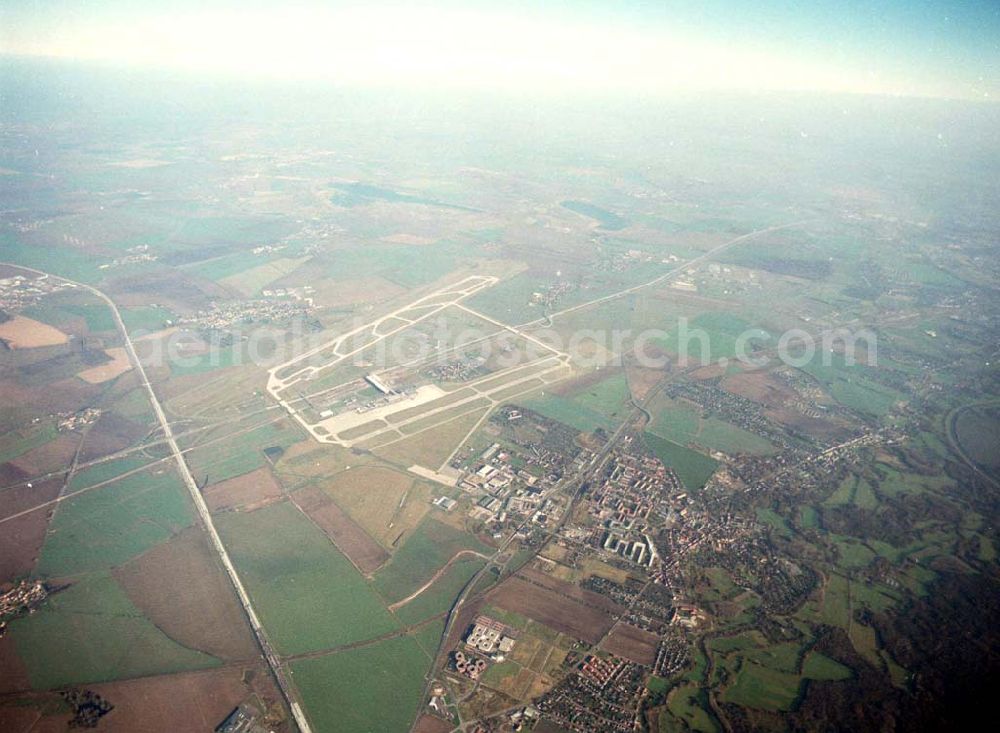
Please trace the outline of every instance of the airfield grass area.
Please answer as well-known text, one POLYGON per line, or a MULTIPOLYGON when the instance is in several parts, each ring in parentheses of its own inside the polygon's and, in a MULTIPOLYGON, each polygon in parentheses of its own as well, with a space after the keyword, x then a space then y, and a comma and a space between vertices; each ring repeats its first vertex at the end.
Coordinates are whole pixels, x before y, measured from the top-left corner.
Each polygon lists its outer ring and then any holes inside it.
POLYGON ((220 661, 209 655, 183 647, 165 635, 135 607, 112 577, 102 572, 82 578, 67 589, 54 594, 37 613, 14 620, 10 629, 19 655, 27 667, 32 686, 41 689, 206 668, 219 665, 220 661))
POLYGON ((277 648, 284 654, 296 654, 328 648, 374 637, 398 627, 359 573, 314 524, 289 503, 284 501, 250 513, 236 513, 220 516, 217 523, 227 547, 277 648))
POLYGON ((431 489, 410 474, 391 468, 380 466, 359 466, 336 474, 318 483, 322 489, 370 535, 386 548, 390 548, 395 540, 402 534, 409 532, 419 524, 430 507, 431 489))
POLYGON ((188 454, 188 460, 193 474, 200 480, 206 479, 212 483, 217 483, 263 467, 269 463, 264 451, 269 448, 279 448, 283 450, 302 439, 302 434, 297 427, 287 422, 264 424, 251 431, 202 448, 197 448, 188 454))
POLYGON ((462 442, 483 416, 486 410, 471 413, 442 424, 435 428, 388 444, 377 444, 381 447, 372 447, 374 453, 401 466, 419 465, 436 470, 462 442))
POLYGON ((292 662, 290 666, 293 680, 302 697, 307 715, 316 731, 336 731, 340 733, 406 733, 420 706, 425 671, 432 661, 414 637, 402 636, 372 645, 320 657, 292 662))

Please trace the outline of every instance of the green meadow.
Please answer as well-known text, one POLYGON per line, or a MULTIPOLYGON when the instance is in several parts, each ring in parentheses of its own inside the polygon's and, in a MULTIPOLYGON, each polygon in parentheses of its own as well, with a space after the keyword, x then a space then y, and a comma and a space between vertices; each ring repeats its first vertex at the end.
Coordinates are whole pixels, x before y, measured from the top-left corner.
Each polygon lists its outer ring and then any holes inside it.
POLYGON ((290 666, 293 681, 302 697, 307 715, 315 730, 345 733, 406 733, 421 706, 425 672, 431 660, 415 639, 408 636, 401 636, 375 644, 315 658, 293 661, 290 666))
POLYGON ((255 607, 277 648, 284 654, 296 654, 333 647, 375 637, 398 627, 377 596, 354 567, 313 523, 292 505, 286 501, 248 513, 231 513, 219 517, 218 528, 254 603, 255 607))
POLYGON ((108 573, 102 572, 81 579, 68 588, 52 595, 36 613, 14 620, 10 625, 10 632, 19 655, 26 665, 32 686, 38 690, 207 668, 220 665, 220 661, 214 657, 182 646, 165 635, 132 604, 116 581, 108 573))
POLYGON ((114 567, 167 539, 192 523, 193 513, 183 484, 173 470, 161 467, 129 476, 106 486, 70 498, 60 503, 55 510, 35 573, 44 577, 61 577, 114 567))

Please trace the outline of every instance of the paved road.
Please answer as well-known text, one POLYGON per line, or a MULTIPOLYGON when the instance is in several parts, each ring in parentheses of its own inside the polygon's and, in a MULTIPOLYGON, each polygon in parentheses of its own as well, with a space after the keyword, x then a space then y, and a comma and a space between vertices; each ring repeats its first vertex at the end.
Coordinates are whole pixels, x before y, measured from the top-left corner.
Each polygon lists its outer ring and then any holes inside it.
POLYGON ((296 700, 279 660, 254 609, 250 598, 233 564, 217 531, 208 508, 178 445, 170 424, 140 360, 116 305, 110 297, 94 287, 34 269, 8 263, 2 263, 30 272, 58 279, 90 292, 107 304, 113 315, 117 327, 122 337, 125 349, 148 396, 180 474, 191 496, 203 524, 236 592, 265 659, 301 733, 311 733, 311 729, 299 704, 296 700))

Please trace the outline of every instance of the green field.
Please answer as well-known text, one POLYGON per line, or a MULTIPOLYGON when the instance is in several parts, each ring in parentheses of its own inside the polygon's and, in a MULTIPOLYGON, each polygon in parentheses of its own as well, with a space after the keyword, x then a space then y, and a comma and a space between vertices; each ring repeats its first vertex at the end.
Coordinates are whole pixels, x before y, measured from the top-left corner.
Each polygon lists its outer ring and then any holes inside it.
POLYGON ((225 368, 248 363, 247 359, 240 344, 234 345, 213 347, 209 352, 195 356, 185 356, 171 359, 169 365, 172 376, 186 376, 204 373, 225 368))
POLYGON ((195 271, 201 276, 216 281, 233 276, 250 269, 262 263, 263 260, 247 252, 236 252, 187 265, 181 267, 195 271))
POLYGON ((433 657, 438 647, 445 628, 445 622, 443 618, 427 623, 411 634, 425 651, 429 657, 433 657))
POLYGON ((47 246, 43 247, 18 241, 12 233, 0 233, 0 261, 11 262, 87 283, 96 283, 102 279, 104 273, 99 267, 100 261, 72 247, 47 246))
POLYGON ((381 276, 408 289, 427 284, 439 279, 472 261, 459 245, 447 242, 441 242, 436 244, 416 247, 401 245, 375 244, 334 251, 325 256, 324 261, 329 277, 335 280, 350 280, 366 277, 381 276))
POLYGON ((810 652, 806 657, 802 666, 802 672, 804 677, 815 680, 825 680, 836 681, 850 678, 853 674, 850 668, 818 652, 810 652))
POLYGON ((763 666, 781 672, 796 673, 798 669, 801 646, 797 643, 779 643, 759 649, 746 650, 742 655, 743 659, 757 665, 763 666))
POLYGON ((819 516, 815 507, 809 505, 800 507, 800 513, 799 520, 802 527, 809 529, 816 529, 819 525, 819 516))
POLYGON ((819 354, 800 368, 826 387, 832 397, 842 405, 858 412, 879 416, 886 414, 896 402, 902 399, 902 394, 891 388, 880 384, 876 379, 878 370, 863 363, 863 355, 855 365, 848 365, 843 354, 824 352, 821 359, 819 354), (830 360, 825 365, 822 360, 830 360))
POLYGON ((759 631, 754 630, 731 636, 714 637, 706 643, 711 651, 726 654, 737 651, 757 648, 766 644, 766 640, 759 631))
POLYGON ((792 708, 799 694, 801 683, 799 675, 752 664, 743 664, 734 681, 727 686, 720 698, 725 702, 757 709, 780 711, 786 711, 792 708))
POLYGON ((167 539, 192 523, 193 515, 181 479, 171 470, 159 468, 129 476, 116 482, 69 499, 58 505, 42 549, 36 572, 42 577, 61 577, 114 567, 167 539))
POLYGON ((396 611, 396 615, 404 624, 413 624, 435 615, 447 612, 463 588, 474 575, 484 566, 485 562, 478 558, 472 558, 454 563, 446 573, 418 597, 396 611))
POLYGON ((838 550, 838 565, 844 568, 850 569, 863 568, 869 565, 875 557, 876 553, 853 537, 830 534, 838 550))
MULTIPOLYGON (((279 216, 201 216, 190 215, 182 217, 173 227, 170 236, 170 243, 165 246, 173 249, 190 248, 196 254, 205 249, 205 245, 220 245, 231 246, 237 243, 247 249, 257 245, 270 244, 294 231, 294 224, 279 216)), ((241 251, 238 255, 249 261, 253 261, 254 255, 241 251)))
POLYGON ((415 639, 404 636, 367 646, 321 657, 293 662, 290 666, 293 680, 303 699, 305 710, 314 730, 344 733, 406 733, 421 706, 425 671, 430 664, 430 659, 415 639))
POLYGON ((830 575, 823 596, 823 605, 821 611, 821 618, 824 623, 845 628, 850 624, 849 581, 841 575, 835 573, 830 575))
POLYGON ((150 459, 141 457, 137 455, 131 455, 126 457, 97 464, 74 473, 69 483, 67 491, 71 493, 109 480, 150 463, 150 459))
POLYGON ((265 260, 257 259, 252 262, 250 268, 229 276, 222 280, 223 285, 233 288, 244 295, 250 297, 255 295, 272 282, 286 276, 295 271, 298 267, 307 262, 309 258, 297 258, 279 257, 273 259, 265 260))
POLYGON ((703 415, 698 406, 684 400, 675 400, 662 395, 655 399, 650 408, 653 418, 649 431, 681 445, 696 444, 706 448, 732 454, 747 453, 762 455, 773 453, 776 448, 764 438, 715 417, 703 415))
POLYGON ((583 432, 591 432, 599 428, 609 432, 615 429, 629 414, 629 387, 624 373, 618 372, 612 374, 601 380, 582 387, 568 395, 546 393, 524 400, 521 404, 546 416, 583 432))
POLYGON ((32 449, 40 446, 54 439, 58 433, 56 424, 52 421, 46 421, 37 425, 10 431, 0 436, 0 464, 12 460, 32 449))
MULTIPOLYGON (((471 535, 431 518, 427 517, 395 553, 391 561, 374 576, 374 584, 377 590, 390 601, 400 600, 415 591, 428 580, 456 553, 462 550, 473 550, 488 555, 493 551, 471 535)), ((433 587, 427 592, 433 592, 433 587)))
POLYGON ((144 388, 140 387, 131 390, 113 402, 110 406, 113 411, 123 417, 145 424, 151 424, 155 422, 155 417, 146 392, 144 388))
POLYGON ((112 313, 106 305, 85 293, 77 291, 65 291, 24 309, 24 315, 39 321, 61 328, 79 319, 83 320, 88 331, 95 333, 115 332, 117 327, 112 313))
POLYGON ((670 713, 686 722, 689 729, 701 733, 716 733, 719 729, 712 717, 707 711, 708 707, 707 695, 704 690, 694 685, 683 685, 671 691, 668 697, 668 709, 670 713))
POLYGON ((700 314, 670 330, 667 336, 660 344, 665 350, 690 364, 713 364, 724 358, 732 358, 736 356, 737 341, 742 334, 749 333, 754 337, 744 345, 748 349, 754 344, 766 344, 771 340, 768 332, 757 327, 735 314, 710 312, 700 314))
POLYGON ((573 212, 594 220, 598 222, 601 228, 610 231, 619 231, 627 226, 626 220, 617 214, 585 201, 581 201, 567 200, 560 203, 562 207, 573 212))
POLYGON ((328 648, 374 637, 395 629, 397 625, 360 574, 315 525, 287 501, 249 513, 224 514, 218 521, 219 530, 260 615, 277 648, 284 654, 295 654, 328 648))
POLYGON ((615 424, 619 424, 627 417, 629 410, 628 405, 630 394, 628 383, 624 373, 619 372, 576 392, 573 396, 573 401, 577 404, 611 418, 615 424))
POLYGON ((589 408, 570 398, 547 392, 526 400, 519 401, 520 404, 549 418, 562 423, 582 432, 593 432, 599 428, 611 432, 615 426, 614 421, 609 417, 589 408))
POLYGON ((302 439, 303 435, 298 428, 290 425, 282 429, 274 424, 265 424, 255 429, 232 438, 201 448, 196 448, 188 454, 188 461, 192 471, 201 481, 204 477, 212 484, 247 473, 266 465, 268 461, 263 452, 265 448, 276 446, 286 448, 302 439))
POLYGON ((131 336, 140 335, 146 332, 155 332, 161 330, 167 326, 167 322, 175 320, 177 316, 171 311, 161 306, 141 306, 135 307, 120 308, 122 319, 131 336))
POLYGON ((209 655, 180 646, 157 628, 134 607, 115 580, 108 573, 96 573, 80 580, 66 590, 54 593, 36 613, 17 619, 10 624, 10 632, 19 655, 27 667, 32 686, 42 689, 206 668, 219 665, 220 661, 209 655))
POLYGON ((761 507, 756 510, 757 519, 772 527, 777 534, 786 538, 791 538, 793 532, 786 519, 771 509, 761 507))
POLYGON ((689 490, 698 490, 702 488, 714 472, 718 466, 718 462, 714 459, 649 432, 644 432, 643 437, 648 447, 665 465, 673 470, 689 490))

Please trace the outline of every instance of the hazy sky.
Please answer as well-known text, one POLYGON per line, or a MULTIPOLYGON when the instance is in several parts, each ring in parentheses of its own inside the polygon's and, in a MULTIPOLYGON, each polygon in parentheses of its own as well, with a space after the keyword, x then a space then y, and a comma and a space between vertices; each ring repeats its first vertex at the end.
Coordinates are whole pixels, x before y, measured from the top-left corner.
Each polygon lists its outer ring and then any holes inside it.
POLYGON ((346 84, 498 88, 599 92, 610 89, 656 94, 679 90, 816 90, 1000 99, 1000 0, 933 1, 923 0, 661 0, 646 2, 639 0, 479 0, 423 2, 261 2, 257 0, 4 0, 0 7, 0 53, 81 58, 251 76, 326 78, 346 84))

